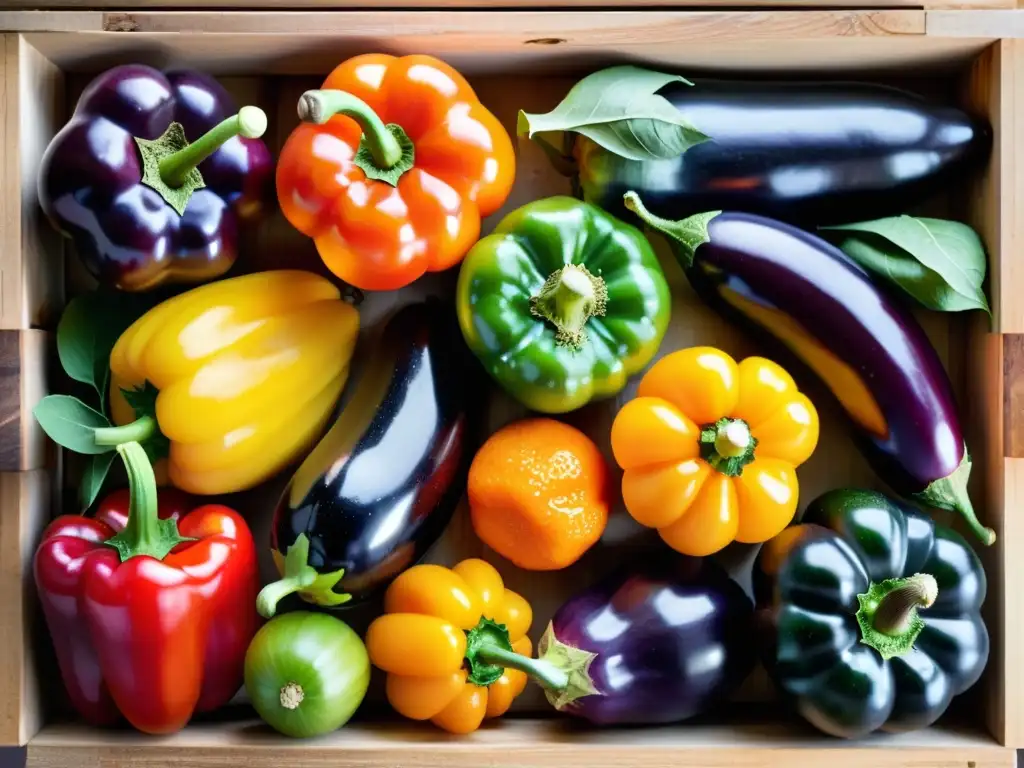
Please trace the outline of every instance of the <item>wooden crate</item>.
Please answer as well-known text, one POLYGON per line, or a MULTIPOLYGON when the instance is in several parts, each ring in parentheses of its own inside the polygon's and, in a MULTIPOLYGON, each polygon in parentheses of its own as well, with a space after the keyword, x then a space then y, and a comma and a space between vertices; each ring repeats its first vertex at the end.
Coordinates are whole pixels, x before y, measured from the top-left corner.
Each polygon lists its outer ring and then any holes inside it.
MULTIPOLYGON (((1024 489, 1024 266, 1019 265, 1024 168, 1015 151, 1024 141, 1024 42, 1009 37, 1021 21, 1000 12, 903 10, 523 12, 466 11, 236 12, 96 11, 0 12, 0 106, 0 588, 0 744, 27 744, 29 766, 231 765, 455 766, 736 766, 903 766, 1009 768, 1024 740, 1024 661, 1020 659, 1022 610, 1016 580, 1024 571, 1024 527, 1017 520, 1024 489), (89 729, 56 719, 58 688, 32 591, 29 564, 39 533, 60 504, 61 460, 31 420, 30 409, 47 390, 53 330, 66 294, 81 285, 81 269, 40 216, 34 187, 40 155, 91 74, 115 63, 138 60, 157 65, 185 64, 218 73, 237 95, 264 107, 273 117, 267 140, 276 151, 295 124, 295 98, 344 57, 369 50, 433 53, 466 72, 481 97, 513 133, 518 108, 539 112, 554 105, 582 72, 622 61, 644 62, 686 74, 762 71, 900 81, 988 116, 996 132, 990 164, 967 187, 936 195, 929 209, 964 218, 980 232, 990 253, 992 325, 983 318, 919 313, 957 389, 975 462, 972 491, 979 511, 1000 536, 996 546, 984 552, 991 587, 986 609, 994 647, 984 681, 934 728, 897 737, 879 735, 853 744, 830 739, 778 712, 762 676, 756 675, 719 719, 651 729, 582 730, 554 718, 535 690, 517 701, 517 714, 468 738, 449 737, 432 728, 365 718, 326 738, 308 742, 287 741, 258 725, 245 705, 167 739, 89 729)), ((637 534, 620 510, 598 550, 565 572, 527 574, 492 556, 511 587, 525 594, 535 606, 534 639, 559 603, 602 568, 613 546, 637 534)), ((804 502, 831 486, 878 483, 852 446, 835 411, 822 407, 822 444, 800 474, 804 502)), ((753 347, 696 301, 677 266, 667 257, 662 260, 674 294, 673 323, 661 352, 696 343, 716 344, 739 356, 753 347)), ((246 257, 255 265, 321 268, 314 249, 278 216, 250 234, 246 257)), ((516 187, 501 214, 532 199, 569 190, 535 145, 521 140, 516 187)), ((461 509, 430 558, 445 563, 484 552, 461 509)), ((605 448, 614 402, 571 416, 605 448)), ((394 302, 446 283, 427 280, 398 296, 372 296, 361 309, 366 328, 394 302)), ((266 541, 266 515, 279 487, 273 484, 247 497, 256 535, 266 541)), ((490 416, 494 427, 523 414, 522 409, 496 394, 490 416)), ((738 576, 748 570, 753 549, 723 558, 738 576)))

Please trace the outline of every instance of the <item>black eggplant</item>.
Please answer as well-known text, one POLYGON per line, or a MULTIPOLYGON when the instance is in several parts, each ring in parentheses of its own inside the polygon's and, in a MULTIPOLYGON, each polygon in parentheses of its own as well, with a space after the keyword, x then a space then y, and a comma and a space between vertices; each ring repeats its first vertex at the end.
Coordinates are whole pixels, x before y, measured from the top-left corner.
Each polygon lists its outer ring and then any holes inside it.
POLYGON ((749 211, 796 223, 820 225, 862 220, 901 213, 939 186, 952 182, 973 163, 983 161, 992 143, 990 126, 956 108, 933 104, 912 93, 887 86, 862 83, 788 83, 698 80, 693 87, 675 82, 659 90, 692 125, 710 138, 672 159, 640 161, 623 158, 579 134, 567 134, 568 152, 575 160, 574 182, 580 197, 622 217, 622 196, 629 190, 637 191, 654 214, 675 219, 711 209, 749 211))
POLYGON ((750 213, 713 211, 672 222, 652 214, 634 192, 624 196, 624 203, 652 228, 666 235, 694 290, 702 300, 732 322, 758 337, 769 349, 820 376, 849 418, 857 443, 881 478, 899 493, 926 505, 960 512, 982 543, 993 544, 996 535, 977 520, 966 488, 972 464, 960 424, 950 381, 931 343, 911 312, 873 284, 867 273, 835 246, 794 226, 750 213))
POLYGON ((703 712, 733 693, 755 666, 753 601, 713 560, 673 555, 657 555, 625 568, 596 585, 575 595, 559 608, 538 645, 538 663, 564 674, 565 685, 545 685, 546 698, 559 710, 598 724, 652 724, 678 722, 703 712))
POLYGON ((464 492, 479 405, 479 369, 462 342, 454 312, 438 302, 430 301, 402 307, 387 323, 374 345, 357 388, 328 432, 295 473, 277 505, 272 526, 272 554, 282 578, 264 588, 257 601, 261 615, 272 617, 279 600, 295 592, 308 602, 328 607, 362 602, 382 592, 396 575, 416 562, 440 536, 464 492))

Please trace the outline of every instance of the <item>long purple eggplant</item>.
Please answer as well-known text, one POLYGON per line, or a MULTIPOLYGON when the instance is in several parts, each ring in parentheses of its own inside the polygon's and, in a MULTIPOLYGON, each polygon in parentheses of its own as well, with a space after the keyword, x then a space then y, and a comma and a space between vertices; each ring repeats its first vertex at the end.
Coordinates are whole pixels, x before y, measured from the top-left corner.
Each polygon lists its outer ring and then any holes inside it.
POLYGON ((697 715, 729 696, 749 674, 755 662, 753 642, 753 603, 738 585, 714 561, 674 556, 648 558, 569 599, 556 613, 538 647, 538 663, 565 672, 569 683, 559 689, 546 688, 547 699, 559 710, 602 725, 671 723, 697 715))
POLYGON ((635 192, 627 192, 623 202, 650 227, 666 235, 693 288, 706 304, 821 378, 849 417, 856 441, 878 475, 898 493, 930 507, 953 510, 962 515, 983 544, 993 544, 996 534, 978 521, 966 489, 972 464, 958 417, 950 381, 931 343, 912 314, 871 282, 868 274, 832 244, 791 225, 750 213, 713 211, 672 222, 650 213, 635 192))

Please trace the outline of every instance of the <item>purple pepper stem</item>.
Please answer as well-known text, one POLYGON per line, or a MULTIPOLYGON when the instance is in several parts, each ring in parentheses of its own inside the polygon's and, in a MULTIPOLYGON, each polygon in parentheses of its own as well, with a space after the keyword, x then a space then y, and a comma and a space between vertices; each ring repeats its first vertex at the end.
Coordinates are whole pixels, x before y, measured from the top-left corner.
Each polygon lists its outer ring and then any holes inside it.
POLYGON ((260 138, 266 130, 268 123, 267 117, 263 110, 257 107, 247 106, 241 108, 237 114, 227 118, 200 137, 183 148, 163 157, 159 162, 159 171, 164 183, 173 188, 181 187, 185 182, 187 175, 231 138, 238 135, 247 138, 260 138))

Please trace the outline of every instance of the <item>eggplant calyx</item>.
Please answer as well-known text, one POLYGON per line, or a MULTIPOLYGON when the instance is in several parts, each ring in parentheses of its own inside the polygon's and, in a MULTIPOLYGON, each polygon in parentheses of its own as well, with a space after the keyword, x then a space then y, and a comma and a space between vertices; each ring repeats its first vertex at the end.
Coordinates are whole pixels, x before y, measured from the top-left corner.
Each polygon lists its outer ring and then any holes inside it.
POLYGON ((472 684, 484 687, 490 686, 501 678, 507 668, 520 670, 533 678, 544 687, 562 688, 568 684, 568 678, 562 671, 539 659, 533 659, 514 652, 506 626, 482 616, 477 626, 465 633, 467 638, 465 660, 469 673, 467 679, 472 684))
POLYGON ((996 541, 996 534, 994 530, 983 525, 978 519, 972 505, 967 487, 972 465, 968 450, 965 445, 963 458, 957 468, 948 475, 931 482, 922 492, 914 494, 912 498, 924 505, 956 512, 961 515, 977 538, 988 547, 996 541))
POLYGON ((667 237, 677 258, 685 269, 692 266, 698 247, 710 241, 709 223, 723 211, 712 211, 695 214, 677 222, 659 217, 648 210, 637 193, 629 190, 624 196, 624 206, 638 216, 646 225, 667 237))
POLYGON ((725 417, 712 424, 702 426, 699 441, 701 456, 713 469, 722 474, 732 477, 741 475, 745 466, 753 461, 758 440, 752 435, 746 422, 741 419, 725 417))
POLYGON ((309 541, 305 534, 299 534, 294 543, 289 547, 283 559, 276 550, 273 552, 275 563, 282 578, 265 586, 257 596, 257 611, 263 618, 270 619, 275 615, 279 602, 290 594, 297 593, 303 600, 318 605, 328 607, 342 605, 352 599, 351 594, 335 592, 334 588, 344 576, 344 569, 322 575, 312 566, 308 564, 309 548, 309 541))
POLYGON ((554 632, 553 623, 549 623, 538 645, 538 659, 563 672, 567 676, 566 684, 560 688, 544 685, 546 698, 552 706, 561 711, 577 699, 590 695, 599 695, 588 670, 598 654, 572 646, 559 640, 554 632))
POLYGON ((919 613, 919 609, 931 608, 938 596, 938 585, 933 575, 920 573, 906 578, 887 579, 877 584, 872 583, 866 593, 858 595, 859 609, 855 615, 862 633, 861 642, 875 649, 885 660, 904 655, 912 649, 925 624, 919 613))
POLYGON ((584 327, 591 317, 604 315, 606 310, 607 290, 604 279, 593 275, 584 265, 568 264, 549 276, 536 296, 530 297, 530 313, 551 322, 556 328, 556 342, 574 349, 580 349, 586 337, 584 327))

